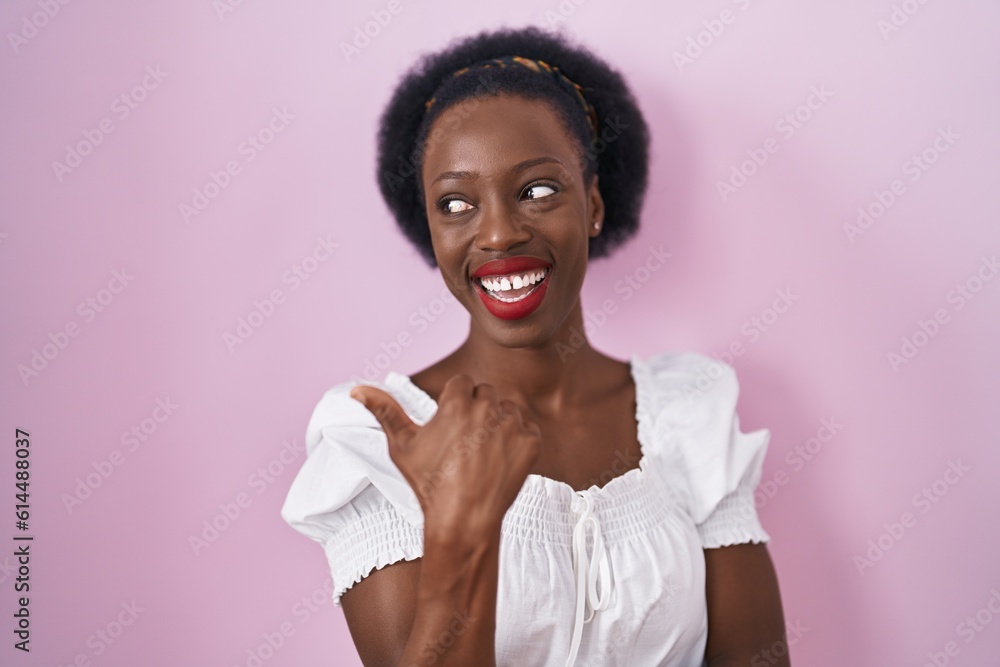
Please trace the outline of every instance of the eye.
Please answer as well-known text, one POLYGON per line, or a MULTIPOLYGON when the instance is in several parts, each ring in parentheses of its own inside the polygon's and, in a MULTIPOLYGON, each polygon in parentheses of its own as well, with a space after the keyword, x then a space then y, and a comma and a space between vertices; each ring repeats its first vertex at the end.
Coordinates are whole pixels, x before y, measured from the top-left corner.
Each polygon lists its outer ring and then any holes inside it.
POLYGON ((557 191, 554 187, 546 184, 534 184, 525 189, 525 194, 527 199, 532 200, 536 200, 550 196, 556 193, 557 191))
POLYGON ((447 198, 439 201, 438 206, 439 209, 446 213, 453 214, 461 213, 472 209, 473 206, 462 200, 453 198, 447 198))

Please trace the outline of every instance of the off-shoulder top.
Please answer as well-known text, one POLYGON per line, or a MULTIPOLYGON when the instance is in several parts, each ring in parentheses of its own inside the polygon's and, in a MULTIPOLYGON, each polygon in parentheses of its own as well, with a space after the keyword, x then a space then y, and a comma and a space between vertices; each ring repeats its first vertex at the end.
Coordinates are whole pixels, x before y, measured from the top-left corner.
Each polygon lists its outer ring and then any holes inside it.
MULTIPOLYGON (((733 367, 695 352, 663 352, 644 359, 633 353, 629 362, 636 389, 636 413, 641 455, 638 466, 580 492, 563 482, 530 473, 502 522, 495 645, 497 667, 610 665, 701 667, 708 633, 703 549, 771 541, 760 522, 753 499, 771 433, 766 428, 743 434, 736 411, 738 384, 733 367)), ((333 602, 339 606, 341 594, 370 573, 394 562, 421 558, 423 515, 415 494, 389 456, 387 440, 377 419, 347 392, 359 382, 347 380, 327 390, 315 407, 306 430, 307 457, 294 479, 280 513, 293 528, 322 545, 334 583, 333 602)), ((391 394, 416 424, 424 424, 436 413, 436 402, 404 375, 390 370, 382 382, 366 382, 391 394)))

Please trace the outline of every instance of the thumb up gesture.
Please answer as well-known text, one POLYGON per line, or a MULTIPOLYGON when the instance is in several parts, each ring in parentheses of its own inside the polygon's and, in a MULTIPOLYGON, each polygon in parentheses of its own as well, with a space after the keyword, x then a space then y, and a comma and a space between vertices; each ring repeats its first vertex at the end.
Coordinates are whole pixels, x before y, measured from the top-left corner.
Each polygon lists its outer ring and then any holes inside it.
POLYGON ((378 420, 387 436, 390 457, 414 490, 424 512, 425 527, 448 530, 462 530, 470 528, 499 529, 507 510, 515 499, 540 452, 541 432, 537 424, 524 419, 519 408, 510 400, 498 399, 495 388, 487 383, 475 385, 470 375, 462 373, 453 376, 446 382, 439 398, 437 413, 423 426, 416 425, 391 395, 375 387, 361 385, 351 389, 350 396, 361 402, 378 420))

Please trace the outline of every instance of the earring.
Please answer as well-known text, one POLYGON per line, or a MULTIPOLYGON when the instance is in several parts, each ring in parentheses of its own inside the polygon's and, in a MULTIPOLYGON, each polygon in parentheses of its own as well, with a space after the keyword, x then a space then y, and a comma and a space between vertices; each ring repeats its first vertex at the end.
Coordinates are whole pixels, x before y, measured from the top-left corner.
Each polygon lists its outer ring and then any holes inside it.
POLYGON ((599 229, 600 225, 599 221, 594 223, 594 228, 597 229, 599 229))

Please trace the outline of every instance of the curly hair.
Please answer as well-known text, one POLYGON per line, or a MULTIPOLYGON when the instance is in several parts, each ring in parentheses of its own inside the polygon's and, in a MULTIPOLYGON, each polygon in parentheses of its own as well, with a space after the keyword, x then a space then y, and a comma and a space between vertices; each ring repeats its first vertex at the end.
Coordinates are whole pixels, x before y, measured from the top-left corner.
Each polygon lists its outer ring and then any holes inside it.
POLYGON ((622 76, 603 60, 559 34, 528 27, 486 31, 454 41, 440 52, 422 55, 413 67, 402 77, 380 119, 377 144, 377 175, 380 191, 402 232, 431 267, 437 268, 428 225, 421 174, 422 161, 433 121, 446 109, 461 101, 506 93, 549 103, 579 146, 584 176, 588 184, 596 173, 605 207, 603 232, 589 240, 589 257, 605 257, 636 233, 648 179, 649 131, 641 112, 622 76), (480 69, 475 76, 450 76, 458 70, 484 60, 512 55, 548 62, 581 87, 586 100, 596 110, 598 123, 596 138, 579 101, 549 78, 520 67, 492 67, 480 69), (433 98, 434 103, 428 111, 424 103, 433 98))

